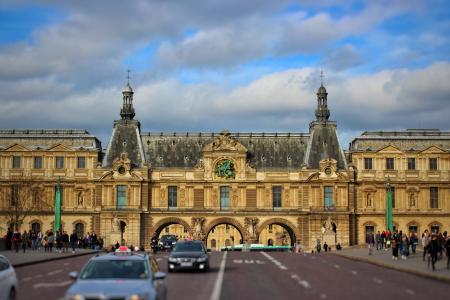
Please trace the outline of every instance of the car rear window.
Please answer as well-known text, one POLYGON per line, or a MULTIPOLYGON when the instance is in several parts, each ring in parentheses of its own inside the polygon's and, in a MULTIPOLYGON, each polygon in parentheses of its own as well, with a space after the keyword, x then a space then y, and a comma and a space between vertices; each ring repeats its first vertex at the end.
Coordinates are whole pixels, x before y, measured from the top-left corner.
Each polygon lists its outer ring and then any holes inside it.
POLYGON ((149 271, 144 261, 134 260, 100 260, 89 262, 80 275, 80 279, 145 279, 149 278, 149 271))
POLYGON ((176 252, 195 252, 204 251, 203 244, 201 243, 183 242, 181 243, 177 243, 173 251, 176 252))

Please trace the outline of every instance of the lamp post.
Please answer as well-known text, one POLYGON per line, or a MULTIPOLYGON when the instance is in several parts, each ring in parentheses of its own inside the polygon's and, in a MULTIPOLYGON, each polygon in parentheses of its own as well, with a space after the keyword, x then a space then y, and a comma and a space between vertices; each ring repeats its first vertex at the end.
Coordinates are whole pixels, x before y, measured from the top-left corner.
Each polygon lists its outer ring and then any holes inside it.
POLYGON ((387 190, 386 209, 386 226, 388 230, 392 233, 393 231, 393 221, 392 202, 392 195, 391 182, 389 176, 388 177, 385 185, 387 190))

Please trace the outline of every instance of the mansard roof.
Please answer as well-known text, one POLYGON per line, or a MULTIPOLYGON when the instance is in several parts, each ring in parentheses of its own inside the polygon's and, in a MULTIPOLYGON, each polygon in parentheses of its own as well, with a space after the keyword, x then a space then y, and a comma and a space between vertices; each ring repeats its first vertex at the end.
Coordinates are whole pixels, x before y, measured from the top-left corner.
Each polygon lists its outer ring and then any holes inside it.
POLYGON ((409 129, 402 131, 366 131, 360 136, 355 138, 350 144, 350 152, 363 151, 377 151, 389 145, 391 145, 403 151, 422 151, 432 146, 433 146, 450 151, 450 132, 436 129, 409 129))
POLYGON ((81 148, 89 150, 96 150, 101 151, 101 142, 96 137, 85 130, 79 129, 0 129, 0 149, 5 149, 12 145, 17 144, 21 145, 31 150, 45 150, 51 148, 57 144, 61 144, 70 149, 77 150, 81 148))
MULTIPOLYGON (((247 157, 249 165, 257 169, 298 169, 302 166, 310 134, 300 133, 230 133, 231 138, 244 146, 247 151, 247 157)), ((192 168, 198 164, 203 155, 205 148, 221 135, 218 133, 142 133, 141 136, 147 161, 152 168, 192 168)))

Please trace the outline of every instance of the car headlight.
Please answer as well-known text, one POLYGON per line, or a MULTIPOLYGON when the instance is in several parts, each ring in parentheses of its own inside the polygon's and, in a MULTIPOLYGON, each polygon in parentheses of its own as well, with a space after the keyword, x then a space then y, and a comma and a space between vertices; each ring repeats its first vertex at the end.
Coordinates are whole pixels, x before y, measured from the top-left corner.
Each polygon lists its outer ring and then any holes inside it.
POLYGON ((148 295, 146 294, 134 294, 130 296, 129 299, 130 300, 146 300, 148 299, 148 295))
POLYGON ((178 259, 173 257, 169 257, 168 260, 170 262, 174 262, 172 263, 178 262, 178 259))
POLYGON ((159 242, 159 245, 163 245, 163 242, 159 242))
POLYGON ((82 295, 78 294, 74 295, 69 295, 64 298, 67 300, 84 300, 84 297, 82 295))
POLYGON ((197 258, 197 262, 204 262, 208 259, 205 257, 199 257, 201 258, 197 258))

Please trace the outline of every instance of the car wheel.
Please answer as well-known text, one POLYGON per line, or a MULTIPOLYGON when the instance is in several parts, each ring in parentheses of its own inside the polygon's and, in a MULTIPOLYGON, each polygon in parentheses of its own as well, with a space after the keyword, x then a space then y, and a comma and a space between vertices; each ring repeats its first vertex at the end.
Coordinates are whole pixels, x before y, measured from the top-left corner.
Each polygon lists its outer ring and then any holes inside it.
POLYGON ((9 293, 9 298, 7 299, 11 300, 15 300, 16 298, 16 293, 14 287, 12 288, 11 289, 9 293))

